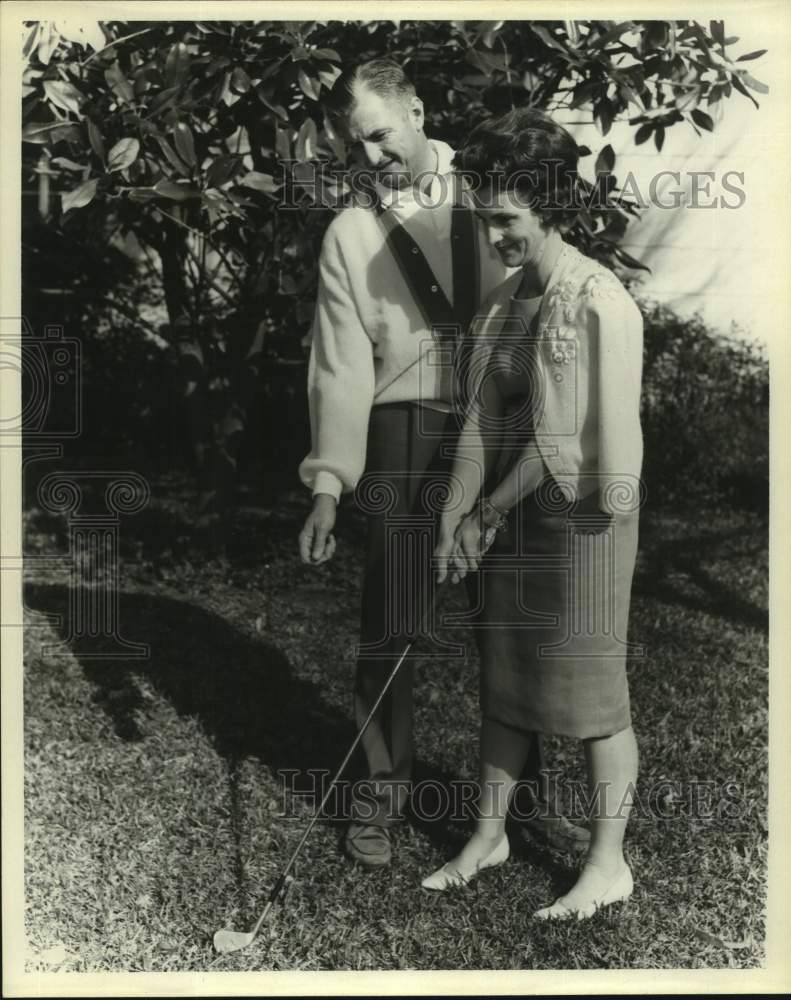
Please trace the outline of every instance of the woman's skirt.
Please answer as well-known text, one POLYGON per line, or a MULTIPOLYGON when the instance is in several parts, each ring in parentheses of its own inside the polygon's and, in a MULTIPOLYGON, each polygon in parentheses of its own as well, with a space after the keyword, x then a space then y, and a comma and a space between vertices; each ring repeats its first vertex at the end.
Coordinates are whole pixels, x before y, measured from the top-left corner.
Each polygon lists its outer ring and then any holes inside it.
POLYGON ((557 493, 540 488, 510 511, 508 528, 498 534, 478 573, 475 625, 481 661, 481 709, 484 717, 520 731, 588 738, 612 735, 631 725, 629 692, 626 673, 627 633, 631 588, 638 541, 638 511, 610 516, 598 510, 598 490, 572 504, 557 499, 557 493))

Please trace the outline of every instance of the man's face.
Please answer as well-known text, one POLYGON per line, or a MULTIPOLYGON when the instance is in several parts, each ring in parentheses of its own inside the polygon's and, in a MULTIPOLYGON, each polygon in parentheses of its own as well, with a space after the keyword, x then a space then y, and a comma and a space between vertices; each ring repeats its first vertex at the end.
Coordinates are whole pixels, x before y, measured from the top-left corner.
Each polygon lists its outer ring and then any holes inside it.
POLYGON ((503 263, 508 267, 519 267, 530 261, 543 244, 547 235, 539 219, 527 204, 509 191, 494 194, 489 186, 475 193, 475 212, 485 225, 489 242, 497 251, 503 263))
POLYGON ((361 167, 375 173, 379 181, 391 187, 401 187, 411 182, 419 168, 425 145, 425 139, 422 132, 423 118, 422 102, 416 97, 407 102, 380 96, 361 86, 357 92, 357 99, 340 130, 349 145, 353 161, 361 167))

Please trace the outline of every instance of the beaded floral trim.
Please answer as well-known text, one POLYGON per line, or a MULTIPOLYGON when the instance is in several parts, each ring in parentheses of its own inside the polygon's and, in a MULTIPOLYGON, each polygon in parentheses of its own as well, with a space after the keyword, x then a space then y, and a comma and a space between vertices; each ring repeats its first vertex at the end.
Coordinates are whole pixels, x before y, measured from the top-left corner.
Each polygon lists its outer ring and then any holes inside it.
MULTIPOLYGON (((615 299, 619 292, 619 285, 614 275, 603 268, 583 278, 571 276, 558 281, 549 292, 547 303, 547 320, 540 325, 541 336, 556 339, 570 339, 576 335, 574 324, 577 311, 581 299, 615 299)), ((561 256, 568 256, 571 251, 564 246, 561 256)))

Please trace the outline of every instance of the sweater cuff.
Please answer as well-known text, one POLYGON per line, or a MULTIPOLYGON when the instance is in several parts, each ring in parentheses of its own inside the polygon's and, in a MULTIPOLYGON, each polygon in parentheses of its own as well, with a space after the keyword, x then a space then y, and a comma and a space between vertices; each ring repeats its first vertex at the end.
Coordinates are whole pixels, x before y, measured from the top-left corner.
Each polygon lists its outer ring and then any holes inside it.
POLYGON ((321 470, 316 473, 313 485, 313 496, 319 493, 324 493, 332 495, 337 502, 341 495, 343 487, 342 481, 335 475, 331 472, 325 470, 321 470))

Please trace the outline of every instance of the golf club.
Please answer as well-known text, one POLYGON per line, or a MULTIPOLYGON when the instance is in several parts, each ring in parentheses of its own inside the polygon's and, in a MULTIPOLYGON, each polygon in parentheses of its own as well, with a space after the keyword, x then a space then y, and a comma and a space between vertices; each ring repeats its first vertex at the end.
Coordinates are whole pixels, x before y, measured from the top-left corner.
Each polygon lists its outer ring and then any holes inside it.
MULTIPOLYGON (((321 815, 335 786, 376 713, 416 639, 424 630, 428 617, 428 613, 420 621, 414 635, 410 638, 383 686, 370 712, 356 736, 327 789, 318 808, 315 812, 300 840, 268 896, 265 906, 258 919, 250 931, 241 932, 226 928, 218 930, 213 937, 214 948, 218 953, 225 954, 243 949, 251 944, 257 936, 273 905, 286 884, 287 877, 315 824, 321 815)), ((428 610, 433 610, 440 592, 447 583, 436 585, 432 603, 428 610)))

